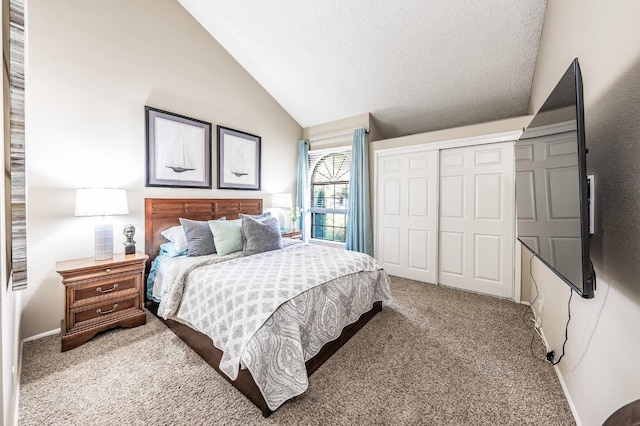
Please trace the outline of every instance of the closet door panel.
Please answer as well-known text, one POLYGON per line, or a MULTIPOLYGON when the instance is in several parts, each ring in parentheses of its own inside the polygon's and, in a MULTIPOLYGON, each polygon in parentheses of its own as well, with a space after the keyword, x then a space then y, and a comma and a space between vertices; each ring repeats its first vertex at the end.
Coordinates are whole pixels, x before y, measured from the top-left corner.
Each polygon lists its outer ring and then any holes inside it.
POLYGON ((385 227, 383 231, 383 246, 385 249, 385 255, 384 259, 385 267, 388 271, 388 267, 401 267, 400 255, 401 241, 401 231, 399 228, 385 227))
POLYGON ((474 237, 474 252, 475 256, 474 275, 475 279, 491 281, 498 283, 502 281, 502 250, 503 240, 502 236, 477 234, 474 237))
POLYGON ((437 265, 437 230, 437 166, 438 156, 434 150, 418 153, 392 155, 379 157, 378 172, 378 235, 381 241, 378 245, 377 258, 389 274, 421 281, 434 283, 436 279, 437 265))
POLYGON ((408 245, 411 249, 409 251, 408 265, 410 269, 428 271, 432 268, 432 266, 429 261, 430 260, 429 245, 430 232, 427 230, 417 230, 409 230, 408 237, 408 245))
POLYGON ((513 142, 441 150, 440 172, 439 271, 439 284, 502 297, 513 298, 514 195, 513 156, 513 142))
POLYGON ((440 245, 442 253, 440 257, 440 270, 441 274, 454 275, 462 278, 464 273, 465 243, 464 233, 456 232, 444 231, 446 232, 441 232, 440 241, 440 245))

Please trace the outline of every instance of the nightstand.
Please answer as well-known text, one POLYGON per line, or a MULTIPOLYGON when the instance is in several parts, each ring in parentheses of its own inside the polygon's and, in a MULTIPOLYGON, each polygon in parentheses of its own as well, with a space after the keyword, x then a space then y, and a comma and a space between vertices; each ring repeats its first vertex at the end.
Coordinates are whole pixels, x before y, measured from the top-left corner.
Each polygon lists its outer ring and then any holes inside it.
POLYGON ((302 231, 298 230, 293 230, 295 231, 289 231, 283 232, 281 233, 281 237, 286 238, 298 239, 302 239, 302 231))
POLYGON ((62 283, 65 287, 65 317, 62 323, 62 352, 80 346, 100 332, 116 327, 135 327, 146 323, 146 314, 143 308, 144 300, 143 296, 145 263, 148 257, 145 253, 137 252, 131 255, 117 254, 111 259, 97 261, 93 257, 57 262, 56 270, 62 277, 62 283))

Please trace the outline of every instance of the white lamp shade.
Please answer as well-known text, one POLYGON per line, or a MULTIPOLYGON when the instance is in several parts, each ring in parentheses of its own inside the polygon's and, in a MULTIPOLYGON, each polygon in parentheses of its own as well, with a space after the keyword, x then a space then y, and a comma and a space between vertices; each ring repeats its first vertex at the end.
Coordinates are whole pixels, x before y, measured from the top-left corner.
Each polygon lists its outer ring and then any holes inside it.
POLYGON ((272 207, 277 208, 291 208, 292 206, 292 195, 289 193, 277 193, 272 195, 272 207))
POLYGON ((121 215, 128 214, 128 205, 125 189, 101 188, 87 188, 85 189, 77 189, 76 195, 75 216, 100 216, 121 215))
POLYGON ((87 188, 85 189, 77 189, 76 193, 75 216, 103 216, 103 220, 95 224, 95 237, 94 244, 96 260, 103 260, 113 258, 113 231, 112 224, 105 217, 107 216, 128 214, 128 206, 125 189, 101 188, 87 188))

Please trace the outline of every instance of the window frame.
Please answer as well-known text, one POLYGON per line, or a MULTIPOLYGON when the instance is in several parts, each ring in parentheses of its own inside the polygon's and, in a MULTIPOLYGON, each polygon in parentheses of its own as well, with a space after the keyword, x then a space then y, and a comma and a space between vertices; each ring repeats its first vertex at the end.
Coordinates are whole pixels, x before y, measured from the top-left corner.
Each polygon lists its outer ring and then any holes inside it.
MULTIPOLYGON (((341 147, 336 147, 309 151, 308 157, 309 175, 307 185, 309 193, 309 198, 304 202, 309 204, 308 210, 309 220, 309 241, 317 243, 343 247, 347 244, 345 242, 313 237, 313 213, 338 214, 343 214, 345 218, 345 240, 346 234, 347 218, 349 213, 348 208, 348 198, 347 205, 344 209, 313 207, 313 190, 314 183, 313 181, 314 171, 317 166, 323 159, 332 154, 347 154, 350 164, 351 160, 351 146, 343 146, 341 147)), ((350 182, 350 169, 349 172, 349 179, 347 182, 347 188, 349 188, 350 182)), ((330 184, 342 183, 345 181, 339 181, 334 183, 327 183, 330 184)))

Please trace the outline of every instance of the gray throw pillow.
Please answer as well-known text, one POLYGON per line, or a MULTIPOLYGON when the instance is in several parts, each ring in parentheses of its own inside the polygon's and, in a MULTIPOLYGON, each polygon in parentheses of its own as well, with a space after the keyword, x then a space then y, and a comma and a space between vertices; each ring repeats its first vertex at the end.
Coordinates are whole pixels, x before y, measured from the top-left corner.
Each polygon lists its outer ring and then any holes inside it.
MULTIPOLYGON (((180 222, 182 226, 187 240, 188 250, 188 256, 202 256, 216 253, 216 250, 212 233, 208 221, 199 221, 180 218, 180 222)), ((223 220, 226 218, 222 218, 218 220, 223 220)))
POLYGON ((264 213, 257 215, 252 215, 240 214, 240 216, 241 218, 245 216, 247 216, 257 220, 263 221, 268 218, 272 217, 272 216, 271 212, 264 212, 264 213))
POLYGON ((278 220, 274 217, 261 220, 257 220, 243 214, 242 221, 243 255, 247 256, 282 248, 282 244, 278 220))

